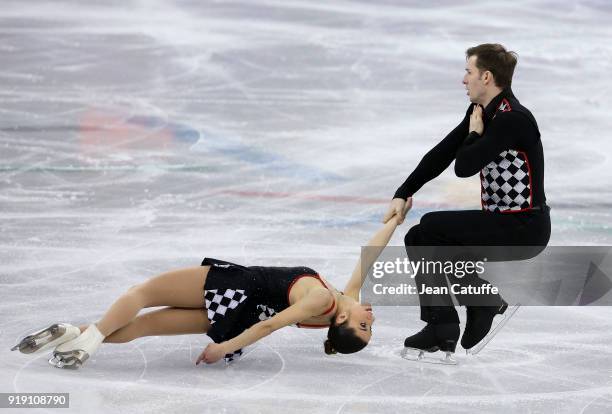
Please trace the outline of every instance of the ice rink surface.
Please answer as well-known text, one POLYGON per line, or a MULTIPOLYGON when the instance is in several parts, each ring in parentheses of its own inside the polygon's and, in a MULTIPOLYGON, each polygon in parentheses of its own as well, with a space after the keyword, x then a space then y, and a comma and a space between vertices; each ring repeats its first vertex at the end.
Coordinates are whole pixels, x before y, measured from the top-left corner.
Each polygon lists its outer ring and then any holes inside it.
MULTIPOLYGON (((611 217, 610 107, 612 59, 612 8, 607 1, 420 2, 412 1, 192 1, 25 2, 5 0, 0 11, 0 317, 1 321, 0 392, 70 392, 70 412, 290 413, 493 413, 612 413, 612 310, 608 307, 524 307, 484 351, 474 358, 458 353, 459 366, 420 365, 398 357, 404 337, 421 329, 417 308, 377 307, 373 341, 363 352, 349 356, 325 356, 321 350, 325 332, 285 328, 249 348, 246 358, 234 365, 194 366, 195 360, 209 340, 205 335, 142 338, 128 344, 107 344, 78 372, 54 369, 47 364, 48 355, 28 356, 8 351, 21 336, 54 322, 94 322, 122 291, 168 269, 199 264, 205 255, 249 265, 304 265, 314 268, 341 289, 363 246, 377 229, 390 198, 423 155, 460 121, 469 103, 462 84, 465 49, 483 42, 500 42, 520 54, 512 89, 540 124, 546 159, 546 194, 552 209, 552 245, 612 245, 611 217)), ((428 210, 479 208, 479 178, 457 179, 450 169, 417 193, 413 210, 390 244, 401 246, 405 232, 428 210)))

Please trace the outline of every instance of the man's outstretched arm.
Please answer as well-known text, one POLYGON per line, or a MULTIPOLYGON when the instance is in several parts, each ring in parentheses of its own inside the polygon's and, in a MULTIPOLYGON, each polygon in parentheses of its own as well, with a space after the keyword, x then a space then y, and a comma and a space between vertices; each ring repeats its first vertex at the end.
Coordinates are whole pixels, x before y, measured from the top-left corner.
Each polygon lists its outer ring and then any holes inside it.
POLYGON ((455 158, 457 150, 468 135, 469 123, 469 116, 473 105, 471 105, 461 123, 423 157, 418 165, 401 186, 396 191, 388 211, 383 220, 385 224, 395 213, 400 216, 400 224, 404 220, 407 210, 401 200, 406 200, 419 190, 424 184, 440 175, 450 164, 455 158))

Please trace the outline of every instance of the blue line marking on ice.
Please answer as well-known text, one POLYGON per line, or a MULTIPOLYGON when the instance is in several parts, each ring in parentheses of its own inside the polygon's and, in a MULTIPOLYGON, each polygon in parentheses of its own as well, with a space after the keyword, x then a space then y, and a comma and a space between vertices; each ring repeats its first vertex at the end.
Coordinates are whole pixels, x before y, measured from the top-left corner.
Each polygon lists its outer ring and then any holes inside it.
POLYGON ((199 132, 189 127, 177 124, 169 124, 173 128, 174 136, 181 140, 189 143, 194 145, 198 141, 200 136, 199 132))
POLYGON ((326 181, 343 182, 347 179, 339 175, 324 171, 315 167, 295 162, 273 153, 260 150, 243 144, 239 138, 232 138, 217 134, 205 133, 187 125, 175 123, 169 123, 164 119, 154 116, 137 115, 128 119, 129 123, 153 129, 168 129, 176 139, 191 146, 194 151, 210 152, 255 165, 265 170, 271 171, 276 174, 308 181, 326 181))
POLYGON ((130 117, 127 121, 129 123, 152 129, 160 129, 162 128, 170 131, 173 137, 182 142, 191 145, 196 144, 200 136, 199 132, 190 126, 176 123, 167 123, 164 119, 153 116, 139 116, 130 117))

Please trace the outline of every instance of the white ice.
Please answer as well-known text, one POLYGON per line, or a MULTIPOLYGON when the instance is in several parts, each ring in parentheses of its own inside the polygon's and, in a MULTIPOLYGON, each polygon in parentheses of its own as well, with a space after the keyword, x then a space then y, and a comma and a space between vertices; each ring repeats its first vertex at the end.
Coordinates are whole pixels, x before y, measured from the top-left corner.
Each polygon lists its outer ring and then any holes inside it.
MULTIPOLYGON (((322 351, 324 332, 284 328, 250 348, 246 358, 233 366, 194 366, 195 358, 209 341, 205 335, 143 338, 128 344, 106 345, 78 372, 53 369, 46 362, 48 355, 33 357, 8 351, 21 336, 56 321, 93 322, 124 289, 160 272, 199 263, 205 255, 252 265, 308 265, 341 288, 368 237, 375 231, 393 193, 424 154, 460 121, 468 103, 462 83, 465 48, 484 42, 501 42, 520 54, 512 89, 539 121, 546 157, 546 193, 552 209, 552 245, 611 245, 610 107, 612 59, 612 6, 605 0, 481 2, 451 1, 194 1, 115 0, 103 2, 3 0, 0 10, 0 315, 1 321, 0 392, 70 392, 70 412, 203 412, 390 413, 395 412, 606 413, 612 411, 612 310, 608 307, 524 307, 477 358, 458 354, 459 366, 421 366, 397 357, 404 337, 422 328, 416 308, 378 307, 374 339, 364 352, 350 356, 325 356, 322 351)), ((405 232, 428 210, 479 208, 478 178, 457 179, 451 169, 417 193, 413 210, 390 244, 401 246, 405 232)))

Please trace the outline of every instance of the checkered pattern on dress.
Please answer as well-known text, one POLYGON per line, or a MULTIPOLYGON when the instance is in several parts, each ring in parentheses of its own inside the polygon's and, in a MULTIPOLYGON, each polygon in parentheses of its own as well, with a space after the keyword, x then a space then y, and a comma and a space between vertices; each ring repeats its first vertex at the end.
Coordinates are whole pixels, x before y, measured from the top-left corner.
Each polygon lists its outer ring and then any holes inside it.
POLYGON ((272 318, 277 312, 272 308, 268 307, 265 305, 259 304, 261 305, 257 305, 257 308, 260 313, 258 317, 260 321, 266 320, 272 318))
POLYGON ((496 159, 484 167, 481 171, 481 195, 483 208, 492 211, 515 211, 530 208, 532 199, 530 179, 530 171, 528 162, 525 153, 513 150, 509 150, 501 152, 496 159))
POLYGON ((224 356, 224 360, 226 364, 228 364, 234 361, 239 359, 243 354, 242 348, 237 350, 231 353, 229 353, 224 356))
POLYGON ((234 309, 247 298, 243 290, 226 289, 222 291, 216 289, 212 290, 205 290, 204 299, 205 297, 205 305, 207 309, 207 315, 209 320, 212 324, 223 317, 228 309, 234 309))

